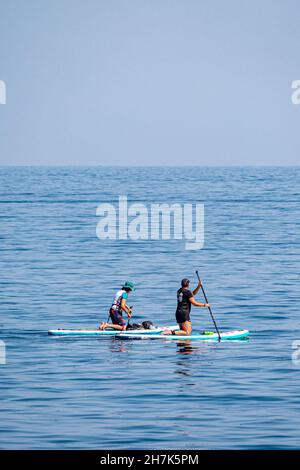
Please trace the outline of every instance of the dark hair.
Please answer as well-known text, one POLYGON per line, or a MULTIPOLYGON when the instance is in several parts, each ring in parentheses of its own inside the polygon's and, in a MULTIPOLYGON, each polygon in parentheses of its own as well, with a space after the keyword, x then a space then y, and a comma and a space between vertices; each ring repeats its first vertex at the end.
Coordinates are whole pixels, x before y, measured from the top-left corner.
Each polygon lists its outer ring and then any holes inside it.
POLYGON ((190 282, 189 279, 185 278, 183 280, 182 278, 181 285, 183 288, 185 287, 189 287, 188 286, 190 282))

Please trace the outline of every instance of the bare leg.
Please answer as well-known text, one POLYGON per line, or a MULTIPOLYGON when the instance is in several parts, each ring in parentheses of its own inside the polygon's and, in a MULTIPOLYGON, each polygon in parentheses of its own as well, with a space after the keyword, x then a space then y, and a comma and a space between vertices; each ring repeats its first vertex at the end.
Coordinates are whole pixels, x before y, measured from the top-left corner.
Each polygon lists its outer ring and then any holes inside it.
MULTIPOLYGON (((183 323, 179 323, 180 330, 176 330, 174 333, 176 334, 174 335, 185 335, 189 336, 190 335, 192 330, 191 323, 190 321, 187 321, 183 323)), ((162 334, 165 335, 173 334, 171 330, 167 329, 163 331, 162 334)))
POLYGON ((187 321, 183 323, 179 323, 180 330, 175 331, 175 335, 187 335, 187 336, 191 335, 192 329, 191 322, 189 321, 187 321))
POLYGON ((103 330, 107 328, 110 328, 118 330, 122 330, 122 331, 126 329, 126 325, 122 326, 122 325, 106 323, 107 322, 103 322, 99 327, 99 329, 103 330))

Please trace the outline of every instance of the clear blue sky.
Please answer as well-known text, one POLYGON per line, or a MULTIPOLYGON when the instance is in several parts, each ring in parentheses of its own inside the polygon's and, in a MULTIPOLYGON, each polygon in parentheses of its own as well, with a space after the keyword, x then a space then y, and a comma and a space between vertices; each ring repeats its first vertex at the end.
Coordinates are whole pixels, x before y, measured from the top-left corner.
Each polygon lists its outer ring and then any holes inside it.
POLYGON ((212 165, 299 164, 300 107, 291 103, 291 82, 300 78, 300 0, 25 0, 0 0, 0 79, 7 83, 7 105, 0 105, 0 164, 47 165, 69 164, 172 165, 212 165))

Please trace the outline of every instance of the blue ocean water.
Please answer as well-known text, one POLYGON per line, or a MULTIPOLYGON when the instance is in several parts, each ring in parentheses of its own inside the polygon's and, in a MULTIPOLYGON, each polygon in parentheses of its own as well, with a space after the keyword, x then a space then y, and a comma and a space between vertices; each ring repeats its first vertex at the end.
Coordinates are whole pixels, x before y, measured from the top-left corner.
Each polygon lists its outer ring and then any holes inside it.
MULTIPOLYGON (((299 167, 119 168, 105 167, 15 168, 1 167, 0 173, 0 338, 6 343, 7 364, 0 366, 1 411, 0 444, 1 449, 140 449, 221 449, 300 448, 300 368, 291 362, 292 342, 300 339, 299 311, 300 171, 299 167), (112 338, 57 338, 46 335, 49 328, 93 327, 107 318, 107 310, 115 292, 127 278, 138 285, 129 303, 134 305, 135 320, 150 319, 157 324, 174 324, 176 291, 182 278, 188 276, 196 287, 195 268, 199 271, 220 329, 246 328, 252 331, 250 341, 213 343, 163 341, 123 341, 112 338), (128 195, 129 202, 179 204, 203 202, 205 206, 205 244, 203 250, 187 251, 181 240, 99 240, 96 236, 96 207, 103 202, 117 204, 118 195, 128 195)), ((213 328, 207 309, 192 309, 194 331, 213 328)))

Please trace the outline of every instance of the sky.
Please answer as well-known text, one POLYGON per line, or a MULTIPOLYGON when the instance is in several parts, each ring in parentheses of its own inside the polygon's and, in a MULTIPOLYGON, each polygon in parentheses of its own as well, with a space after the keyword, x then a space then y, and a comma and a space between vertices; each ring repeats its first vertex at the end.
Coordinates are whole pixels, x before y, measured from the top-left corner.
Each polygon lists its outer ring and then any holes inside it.
POLYGON ((292 104, 292 82, 300 79, 300 0, 39 0, 0 0, 0 79, 6 84, 6 104, 0 104, 0 165, 299 165, 300 105, 292 104))

